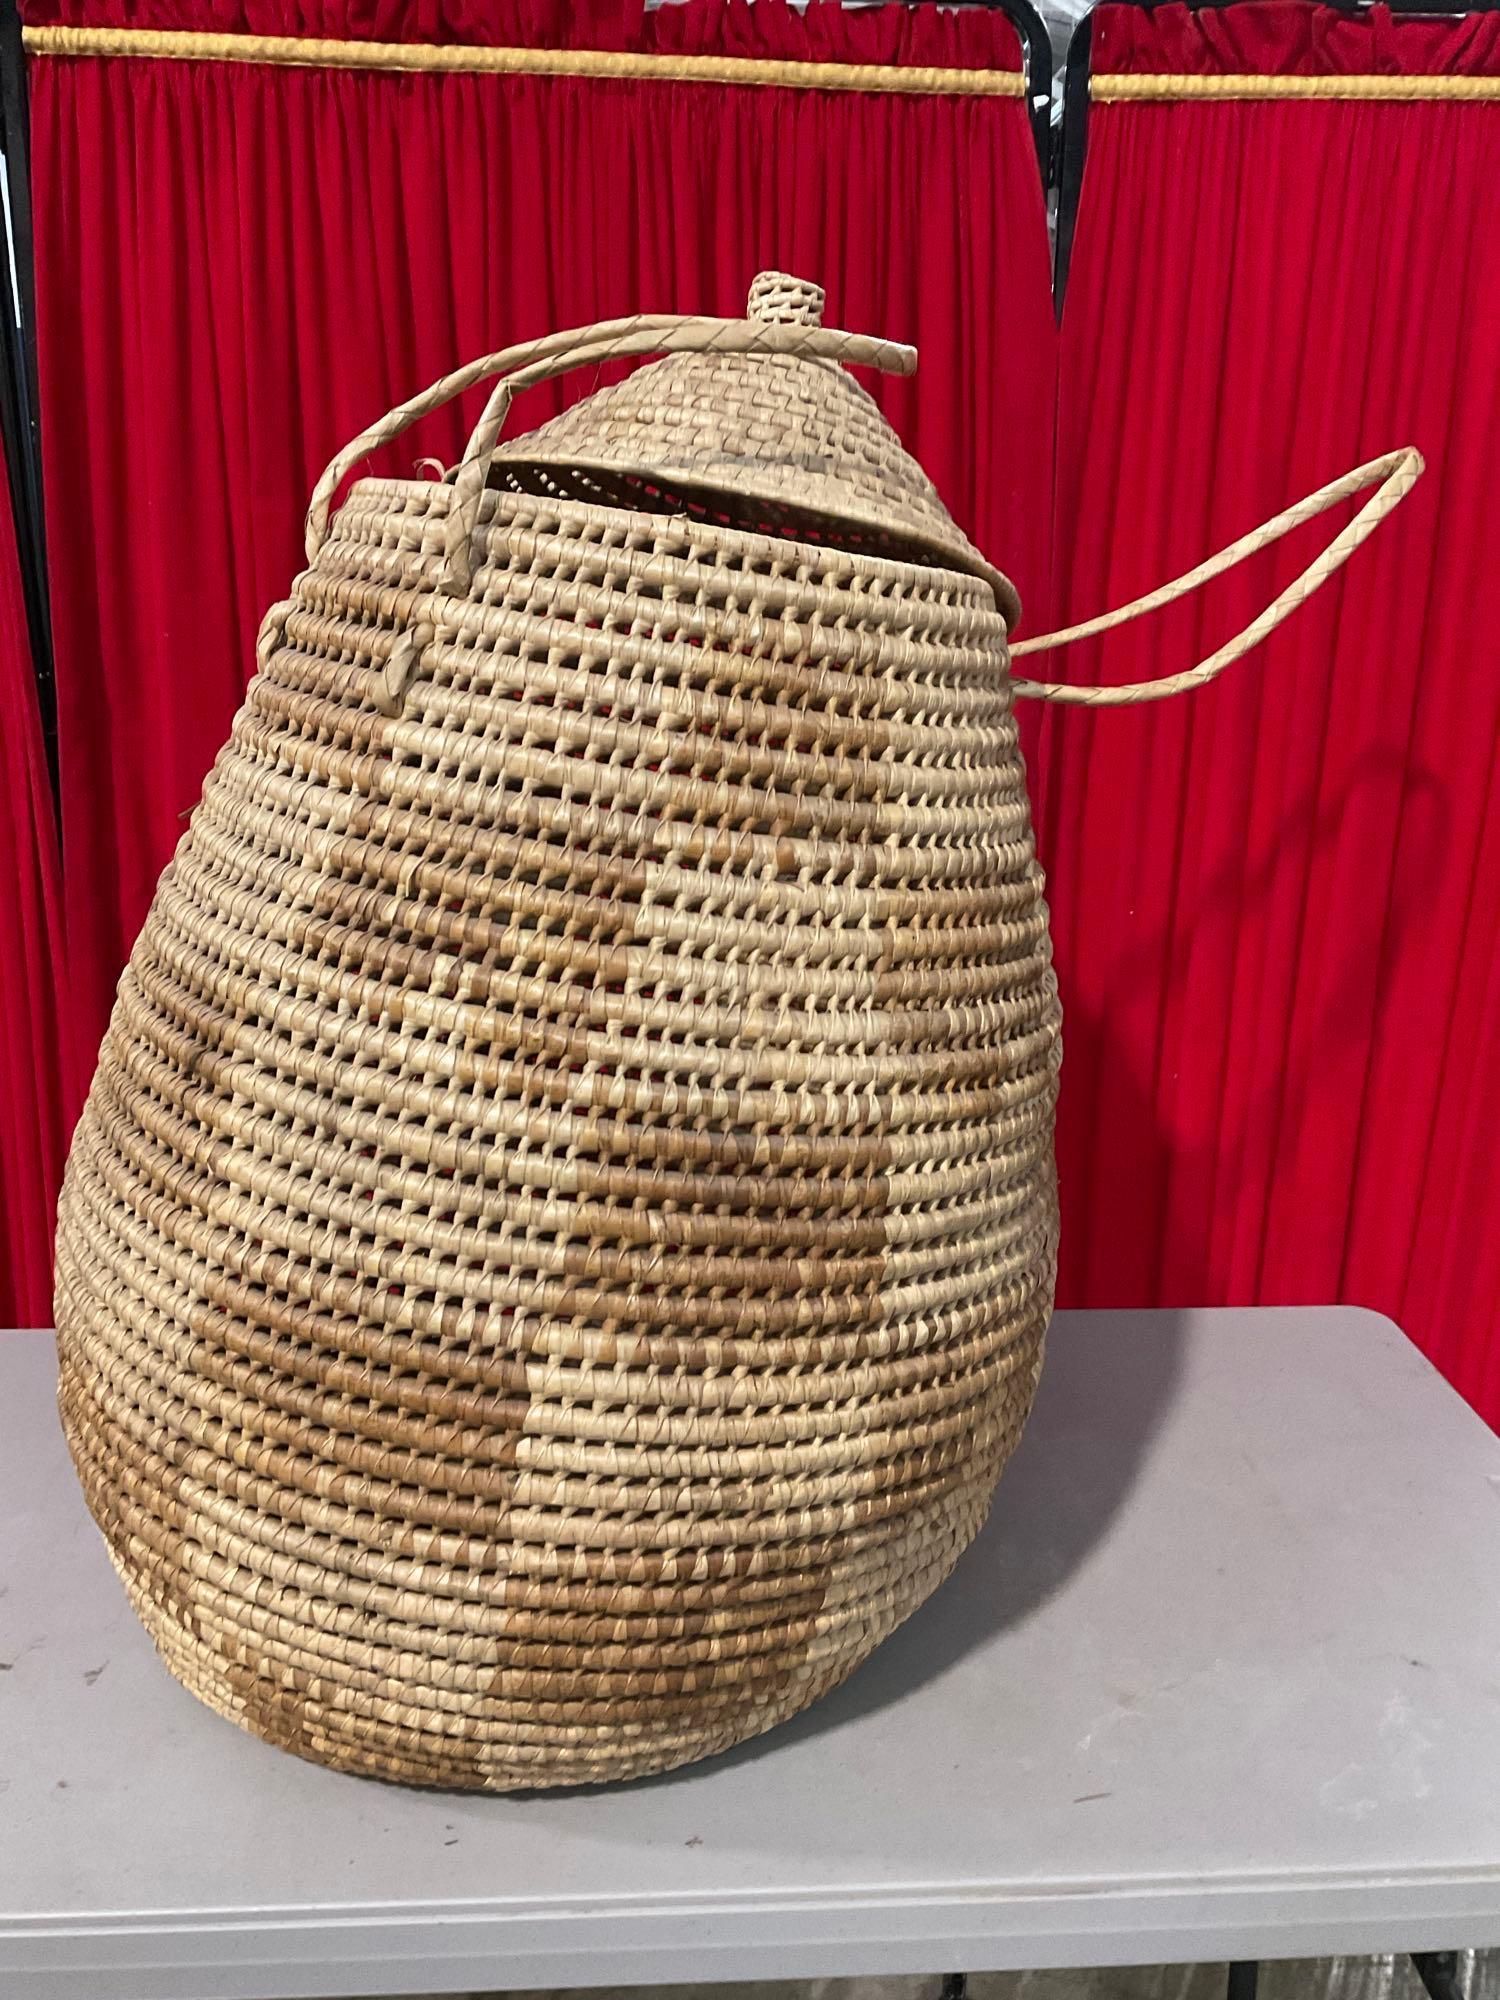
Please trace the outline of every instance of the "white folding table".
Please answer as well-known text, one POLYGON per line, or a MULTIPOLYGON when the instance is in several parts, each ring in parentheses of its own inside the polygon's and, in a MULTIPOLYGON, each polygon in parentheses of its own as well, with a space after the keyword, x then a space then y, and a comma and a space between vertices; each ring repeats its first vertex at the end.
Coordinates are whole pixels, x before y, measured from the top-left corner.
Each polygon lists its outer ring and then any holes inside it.
POLYGON ((13 2000, 239 2000, 1465 1948, 1500 1943, 1500 1445, 1391 1323, 1354 1308, 1061 1314, 1054 1327, 1036 1413, 984 1532, 944 1589, 836 1693, 771 1736, 706 1764, 624 1788, 500 1798, 414 1792, 329 1773, 262 1745, 201 1708, 167 1676, 129 1612, 72 1478, 52 1408, 52 1347, 46 1334, 0 1335, 0 1988, 13 2000))

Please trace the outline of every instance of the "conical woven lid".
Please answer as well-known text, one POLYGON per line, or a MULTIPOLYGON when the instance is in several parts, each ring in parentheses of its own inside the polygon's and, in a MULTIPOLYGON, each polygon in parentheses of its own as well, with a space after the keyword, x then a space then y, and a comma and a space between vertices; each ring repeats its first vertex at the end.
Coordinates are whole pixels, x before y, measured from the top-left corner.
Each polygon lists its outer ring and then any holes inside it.
MULTIPOLYGON (((540 428, 499 446, 493 477, 516 490, 557 490, 622 506, 661 505, 788 538, 827 542, 898 560, 957 569, 989 580, 1009 626, 1019 617, 1019 600, 1012 584, 981 555, 954 522, 922 468, 904 449, 871 397, 836 363, 793 355, 680 354, 639 369, 618 385, 599 391, 540 428)), ((821 287, 777 273, 762 273, 750 288, 750 318, 820 324, 824 296, 821 287)))

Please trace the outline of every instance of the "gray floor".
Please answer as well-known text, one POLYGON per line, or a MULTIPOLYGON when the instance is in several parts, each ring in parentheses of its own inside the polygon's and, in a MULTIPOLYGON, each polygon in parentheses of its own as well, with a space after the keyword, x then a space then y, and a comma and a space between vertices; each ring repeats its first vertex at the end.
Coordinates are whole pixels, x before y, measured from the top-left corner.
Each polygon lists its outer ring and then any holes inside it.
MULTIPOLYGON (((968 2000, 1224 2000, 1226 1966, 1208 1963, 1183 1966, 1153 1966, 1084 1971, 970 1975, 968 2000)), ((1258 2000, 1426 2000, 1408 1959, 1384 1957, 1271 1962, 1262 1967, 1258 2000)), ((651 1989, 590 1989, 589 2000, 639 2000, 649 1991, 652 2000, 937 2000, 941 1978, 876 1979, 688 1985, 651 1989)), ((1467 2000, 1500 2000, 1500 1950, 1460 1954, 1458 1971, 1467 2000)), ((566 1989, 536 1989, 507 2000, 572 2000, 566 1989)), ((439 2000, 439 1996, 402 1996, 402 2000, 439 2000)), ((492 2000, 490 1995, 474 1994, 456 2000, 492 2000)))

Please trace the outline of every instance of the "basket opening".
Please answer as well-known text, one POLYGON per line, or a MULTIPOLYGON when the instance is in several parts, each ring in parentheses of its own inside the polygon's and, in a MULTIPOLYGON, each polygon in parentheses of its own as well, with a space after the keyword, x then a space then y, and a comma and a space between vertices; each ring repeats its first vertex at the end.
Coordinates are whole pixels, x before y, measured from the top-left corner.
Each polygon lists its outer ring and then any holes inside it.
POLYGON ((583 465, 567 466, 508 459, 495 462, 489 485, 503 491, 631 511, 683 517, 733 531, 825 547, 847 553, 966 575, 958 565, 943 563, 928 543, 875 527, 733 490, 674 483, 642 473, 583 465))

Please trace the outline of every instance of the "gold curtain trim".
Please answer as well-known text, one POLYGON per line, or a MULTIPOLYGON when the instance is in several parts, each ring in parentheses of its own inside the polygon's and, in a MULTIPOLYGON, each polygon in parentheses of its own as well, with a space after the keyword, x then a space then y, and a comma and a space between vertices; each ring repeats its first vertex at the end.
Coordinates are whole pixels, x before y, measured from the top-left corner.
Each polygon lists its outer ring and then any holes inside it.
POLYGON ((180 31, 54 25, 25 27, 24 48, 36 56, 121 57, 445 74, 491 74, 708 83, 852 92, 989 97, 1022 97, 1025 79, 1017 72, 876 64, 854 64, 682 54, 381 42, 180 31))
POLYGON ((1343 76, 1180 75, 1123 73, 1094 75, 1089 86, 1091 101, 1102 103, 1134 101, 1295 99, 1337 101, 1367 100, 1401 102, 1443 99, 1463 101, 1500 101, 1500 76, 1355 75, 1343 76))

